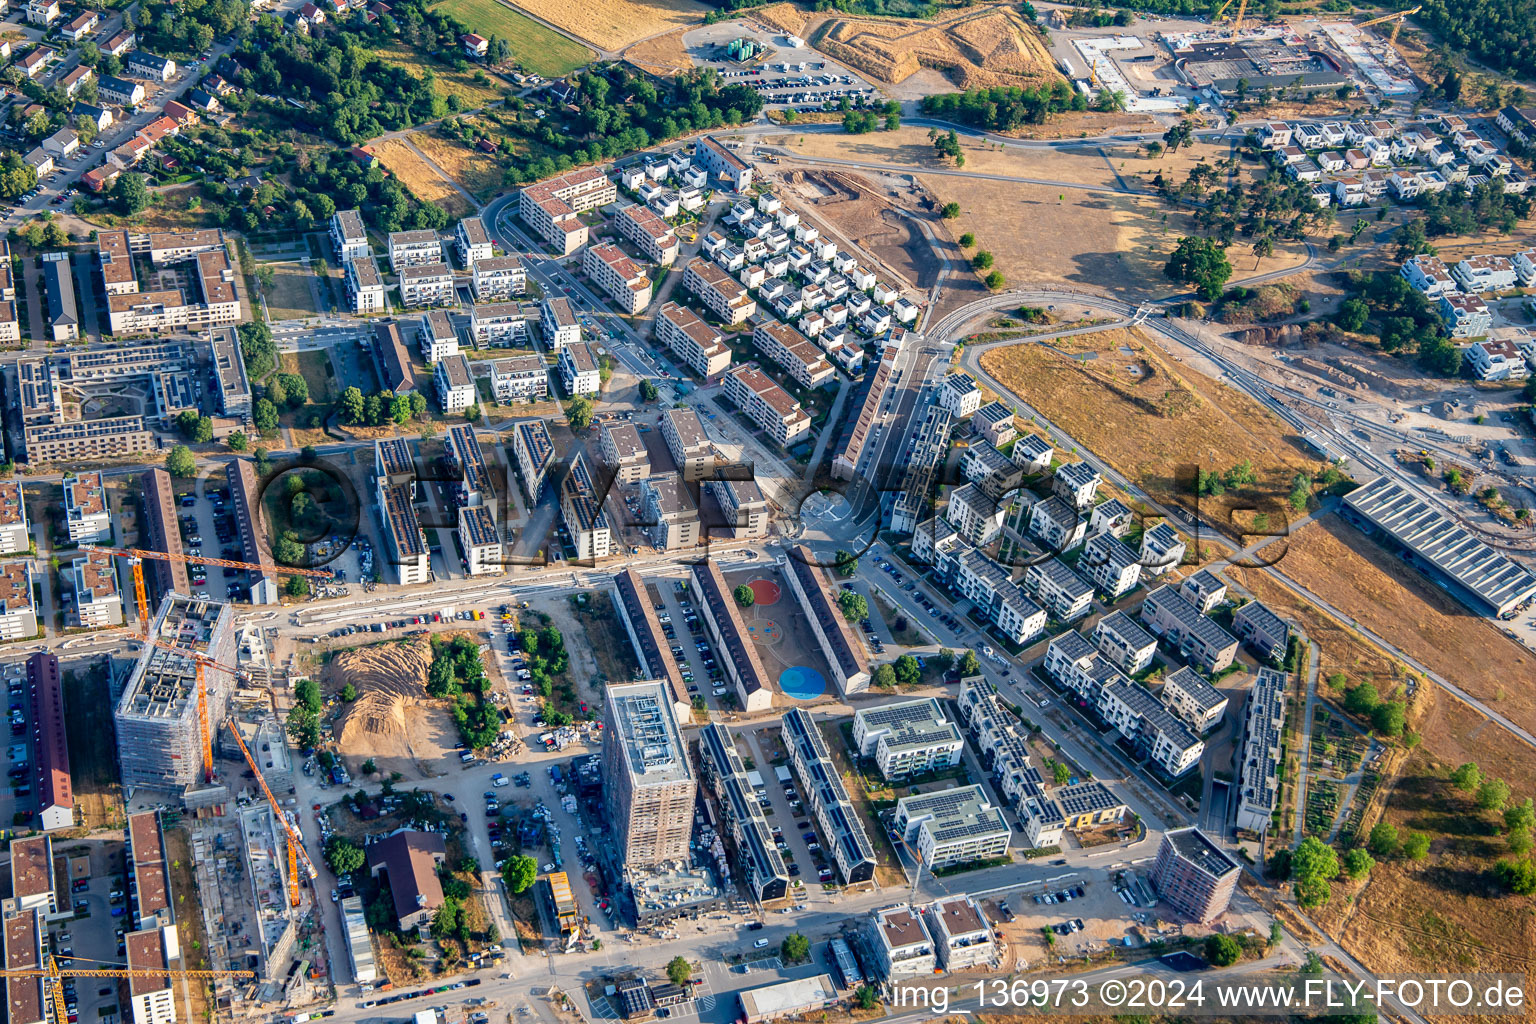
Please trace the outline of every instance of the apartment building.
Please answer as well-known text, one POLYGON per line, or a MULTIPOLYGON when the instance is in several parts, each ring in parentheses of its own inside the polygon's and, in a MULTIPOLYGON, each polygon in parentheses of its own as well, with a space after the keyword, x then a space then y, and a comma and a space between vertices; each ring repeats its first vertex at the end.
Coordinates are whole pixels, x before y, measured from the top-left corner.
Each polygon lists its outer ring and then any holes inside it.
POLYGON ((354 313, 361 315, 383 313, 386 308, 386 291, 383 280, 371 255, 345 261, 345 285, 349 303, 354 313))
POLYGON ((1100 474, 1086 463, 1074 462, 1058 467, 1052 480, 1052 492, 1080 512, 1092 506, 1097 489, 1102 480, 1100 474))
MULTIPOLYGON (((78 544, 110 544, 112 536, 111 512, 108 506, 105 488, 100 471, 76 474, 66 477, 63 483, 63 495, 69 541, 78 544)), ((10 543, 10 530, 0 525, 0 547, 10 543)), ((0 506, 0 522, 5 518, 4 508, 0 506)), ((0 495, 5 493, 4 483, 0 483, 0 495)))
POLYGON ((627 872, 672 863, 689 863, 697 782, 685 742, 664 686, 655 680, 609 686, 604 704, 603 797, 607 820, 618 845, 619 857, 627 872))
POLYGON ((1224 601, 1227 591, 1227 587, 1224 581, 1210 569, 1202 569, 1180 582, 1179 594, 1202 614, 1209 614, 1224 601))
POLYGON ((752 335, 754 344, 765 356, 782 367, 801 388, 814 388, 833 376, 834 371, 818 348, 796 329, 786 324, 771 320, 758 324, 752 335))
POLYGON ((431 263, 405 265, 399 272, 399 287, 401 303, 408 308, 428 306, 443 306, 456 304, 457 298, 454 277, 451 269, 446 263, 431 263))
POLYGON ((1117 609, 1102 617, 1094 628, 1094 638, 1099 652, 1123 673, 1133 676, 1152 666, 1156 652, 1156 642, 1154 637, 1139 626, 1129 614, 1117 609))
POLYGON ((611 422, 604 425, 600 433, 599 451, 604 462, 613 472, 615 481, 619 483, 636 483, 651 475, 648 450, 636 427, 630 422, 611 422))
POLYGON ((1105 533, 1091 536, 1078 563, 1078 570, 1098 588, 1107 601, 1112 601, 1131 591, 1140 583, 1141 567, 1138 554, 1112 535, 1105 533))
POLYGON ((1048 617, 1045 609, 1033 600, 1023 586, 1013 581, 1008 570, 973 547, 963 542, 954 528, 939 520, 930 520, 917 526, 913 534, 913 553, 918 560, 930 563, 951 592, 965 597, 987 616, 994 626, 1014 643, 1025 644, 1044 632, 1048 617))
POLYGON ((1282 663, 1289 649, 1290 627, 1286 622, 1260 602, 1251 600, 1234 611, 1232 625, 1233 633, 1260 657, 1276 664, 1282 663))
POLYGON ((1261 834, 1267 832, 1275 817, 1281 785, 1282 743, 1285 714, 1285 697, 1289 677, 1283 672, 1261 666, 1250 693, 1246 707, 1241 759, 1239 801, 1236 822, 1238 828, 1261 834))
POLYGON ((415 391, 418 385, 415 370, 399 326, 395 321, 375 323, 372 350, 382 386, 398 395, 415 391))
POLYGON ((521 421, 515 425, 512 435, 512 442, 514 459, 523 483, 524 495, 530 503, 536 503, 540 497, 548 470, 554 461, 552 440, 545 422, 539 419, 521 421))
POLYGON ((613 539, 609 520, 603 506, 606 496, 606 489, 600 489, 584 454, 577 455, 561 485, 560 500, 562 518, 579 560, 592 561, 607 557, 613 553, 613 539))
POLYGON ((580 220, 579 213, 615 202, 617 198, 617 186, 601 168, 594 167, 576 171, 524 188, 519 195, 519 216, 562 256, 570 254, 588 242, 587 226, 580 220))
POLYGON ((372 255, 367 233, 359 210, 353 209, 336 211, 330 219, 329 230, 337 262, 348 263, 354 260, 370 260, 372 255))
POLYGON ((734 686, 742 709, 749 712, 768 710, 773 704, 773 692, 768 676, 727 582, 715 560, 705 560, 693 564, 690 575, 708 634, 728 679, 734 686))
POLYGON ((1014 438, 1017 433, 1012 410, 999 402, 995 401, 978 409, 971 419, 972 427, 995 446, 1001 448, 1014 438))
POLYGON ((1172 526, 1165 520, 1159 522, 1144 532, 1140 549, 1144 575, 1159 576, 1181 564, 1187 549, 1187 545, 1172 526))
POLYGON ((737 853, 736 862, 743 870, 749 887, 760 904, 783 899, 789 895, 791 877, 775 844, 743 760, 726 726, 713 721, 699 732, 701 776, 714 793, 725 825, 724 834, 737 853))
POLYGON ((893 825, 907 843, 915 847, 923 864, 931 870, 967 863, 991 861, 1007 856, 1011 830, 1001 810, 992 805, 983 786, 973 785, 904 797, 897 801, 893 825))
POLYGON ((893 389, 896 376, 895 364, 898 353, 893 347, 883 355, 872 373, 867 374, 854 393, 854 402, 858 410, 857 415, 850 418, 838 438, 832 465, 832 474, 835 479, 852 480, 857 477, 867 455, 876 451, 877 427, 893 389))
POLYGON ((73 624, 89 629, 124 625, 124 609, 112 555, 83 554, 73 559, 65 577, 70 587, 73 624))
POLYGON ((729 525, 733 539, 752 539, 766 536, 771 522, 768 503, 759 485, 752 479, 709 479, 703 485, 720 507, 724 523, 729 525))
POLYGON ((683 282, 684 289, 696 295, 706 308, 725 324, 732 325, 740 323, 756 312, 756 302, 750 298, 745 287, 713 263, 702 258, 695 257, 686 267, 683 282))
POLYGON ((446 310, 434 309, 421 317, 417 335, 418 345, 424 361, 430 364, 434 364, 451 356, 458 355, 460 350, 459 337, 446 310))
POLYGON ((1231 664, 1236 653, 1238 641, 1213 620, 1202 614, 1171 587, 1164 585, 1150 592, 1144 600, 1140 616, 1151 632, 1174 646, 1197 667, 1210 674, 1222 671, 1231 664))
POLYGON ((828 841, 828 851, 845 884, 851 885, 873 880, 876 863, 874 850, 858 813, 853 806, 823 736, 811 715, 805 709, 796 707, 787 712, 781 720, 781 738, 808 806, 828 841))
POLYGON ((800 545, 790 550, 785 565, 785 580, 809 623, 832 673, 840 696, 868 690, 870 678, 866 652, 837 603, 836 593, 813 552, 806 546, 800 545))
POLYGON ((1180 913, 1201 924, 1209 925, 1227 911, 1241 874, 1240 864, 1195 827, 1165 831, 1149 877, 1159 896, 1180 913))
POLYGON ((554 352, 558 352, 567 345, 579 343, 581 339, 581 331, 580 322, 567 298, 546 296, 541 302, 540 317, 542 332, 547 347, 554 352))
POLYGON ((608 296, 615 306, 625 313, 634 314, 643 311, 651 300, 652 292, 650 281, 643 268, 612 243, 605 242, 589 247, 583 255, 583 270, 608 296))
POLYGON ((109 326, 113 334, 128 335, 151 333, 169 333, 178 328, 193 330, 238 323, 242 318, 242 305, 239 295, 236 270, 227 253, 221 249, 213 252, 204 252, 196 255, 191 280, 197 287, 197 298, 190 298, 182 289, 118 294, 108 297, 109 326))
POLYGON ((1478 295, 1446 294, 1439 297, 1436 306, 1451 336, 1457 338, 1471 338, 1486 335, 1492 326, 1492 314, 1486 302, 1478 295))
POLYGON ((476 303, 506 302, 526 292, 526 268, 522 260, 516 256, 491 257, 477 258, 471 266, 471 290, 476 303))
POLYGON ((945 377, 939 393, 939 403, 957 420, 971 417, 979 410, 981 401, 981 392, 974 379, 968 374, 961 372, 952 372, 945 377))
POLYGON ((666 689, 679 721, 687 721, 692 715, 691 699, 677 659, 669 652, 673 641, 667 638, 647 586, 637 571, 632 567, 614 574, 617 609, 640 664, 641 677, 659 680, 666 689))
POLYGON ((655 321, 655 337, 668 346, 675 357, 699 377, 706 381, 715 381, 730 368, 732 354, 722 334, 689 309, 670 301, 660 306, 655 321))
POLYGON ((1012 460, 1028 475, 1043 473, 1049 469, 1054 455, 1054 448, 1036 434, 1025 434, 1018 438, 1011 453, 1012 460))
POLYGON ((42 284, 46 299, 49 336, 55 342, 73 341, 79 339, 79 315, 76 301, 74 284, 67 253, 46 254, 42 262, 42 284), (57 254, 61 259, 48 258, 57 254))
POLYGON ((951 491, 944 513, 946 519, 966 542, 977 547, 985 546, 998 536, 1001 530, 1005 514, 1007 510, 973 484, 966 484, 951 491))
POLYGON ((1516 286, 1517 278, 1515 267, 1510 259, 1501 255, 1481 254, 1468 257, 1458 262, 1450 273, 1466 292, 1474 294, 1507 290, 1516 286))
POLYGON ((998 959, 998 950, 991 927, 979 903, 964 893, 935 901, 924 909, 924 917, 934 941, 939 966, 948 972, 991 968, 998 959))
POLYGON ((73 827, 75 823, 73 792, 59 658, 50 651, 38 651, 26 659, 26 686, 32 734, 32 750, 35 761, 28 777, 34 782, 40 827, 44 832, 73 827))
POLYGON ((0 480, 0 555, 9 555, 28 552, 31 544, 30 527, 21 484, 18 477, 0 480))
POLYGON ((1140 756, 1149 758, 1169 776, 1176 778, 1195 768, 1203 755, 1204 745, 1194 733, 1165 707, 1145 686, 1117 675, 1099 686, 1095 708, 1100 717, 1115 727, 1135 748, 1140 756))
POLYGON ((468 358, 460 353, 455 353, 436 363, 434 370, 434 384, 439 405, 445 413, 457 414, 476 404, 476 390, 468 358))
POLYGON ((640 481, 640 503, 645 531, 654 547, 661 551, 689 550, 697 546, 700 534, 700 519, 698 510, 682 480, 673 474, 646 477, 640 481))
POLYGON ((407 267, 444 263, 444 254, 440 238, 436 231, 424 229, 390 232, 387 239, 388 252, 391 269, 397 273, 407 267))
POLYGON ((1117 537, 1123 537, 1136 517, 1134 512, 1120 500, 1112 498, 1096 504, 1089 513, 1088 530, 1089 535, 1104 533, 1117 537))
POLYGON ((872 940, 869 944, 882 977, 893 981, 905 977, 933 975, 938 969, 938 961, 934 943, 922 921, 920 913, 909 906, 892 906, 871 913, 871 926, 872 940))
POLYGON ((1042 541, 1052 550, 1059 553, 1069 551, 1082 542, 1087 532, 1087 522, 1073 506, 1056 495, 1053 495, 1028 507, 1028 532, 1042 541))
POLYGON ((724 395, 734 404, 772 440, 781 447, 788 447, 810 432, 811 418, 794 399, 765 374, 751 367, 741 366, 727 373, 724 379, 724 395))
POLYGON ((1092 609, 1093 588, 1059 558, 1051 558, 1031 564, 1026 571, 1023 585, 1051 614, 1058 622, 1069 623, 1086 616, 1092 609))
POLYGON ((660 432, 679 473, 686 482, 700 481, 713 473, 715 459, 715 451, 696 412, 690 407, 668 409, 661 417, 660 432))
POLYGON ((700 168, 719 181, 721 185, 741 193, 749 188, 753 179, 752 167, 712 136, 704 136, 695 146, 693 157, 693 166, 700 168))
POLYGON ((874 761, 885 781, 896 782, 938 771, 944 771, 960 762, 965 741, 958 727, 946 719, 937 700, 932 698, 896 702, 859 710, 855 713, 852 738, 861 758, 874 761))
POLYGON ((492 259, 494 255, 493 243, 480 217, 467 217, 461 219, 455 230, 455 244, 461 262, 465 267, 472 268, 478 261, 492 259))
POLYGON ((1474 377, 1486 381, 1523 380, 1530 376, 1530 369, 1524 354, 1514 340, 1506 338, 1477 341, 1467 346, 1463 353, 1463 361, 1474 377))
POLYGON ((601 386, 601 373, 597 358, 588 343, 577 342, 560 347, 557 363, 562 382, 568 395, 597 395, 601 386))
POLYGON ((475 505, 458 508, 457 535, 464 552, 465 570, 469 576, 501 574, 505 570, 503 547, 492 510, 488 505, 475 505))
POLYGON ((132 931, 123 937, 126 967, 135 973, 119 982, 119 990, 126 993, 133 1024, 175 1024, 177 1018, 176 995, 171 975, 154 973, 165 970, 168 962, 165 945, 166 932, 158 927, 132 931))
POLYGON ((522 354, 492 361, 491 369, 492 389, 497 401, 504 404, 519 401, 537 401, 548 397, 549 389, 547 365, 542 357, 534 354, 522 354))
POLYGON ((660 266, 668 266, 677 260, 679 249, 679 240, 669 225, 653 211, 644 206, 632 205, 620 211, 615 220, 620 234, 631 241, 648 260, 660 266))
POLYGON ((1227 698, 1193 670, 1186 665, 1165 677, 1160 696, 1164 704, 1197 734, 1203 734, 1219 723, 1227 707, 1227 698))
POLYGON ((499 302, 472 306, 470 310, 470 332, 476 343, 489 347, 508 347, 527 344, 531 347, 530 333, 541 324, 540 305, 529 302, 499 302))
POLYGON ((391 485, 387 477, 381 476, 377 478, 376 506, 381 521, 386 559, 395 571, 398 583, 404 585, 426 583, 430 577, 430 554, 425 533, 421 527, 413 502, 413 484, 391 485))
POLYGON ((1020 486, 1024 473, 1023 469, 986 440, 977 440, 963 451, 960 466, 962 475, 969 481, 978 486, 987 497, 999 502, 1020 486))
POLYGON ((38 623, 32 587, 33 577, 30 563, 25 560, 0 564, 0 640, 30 639, 38 634, 38 623))

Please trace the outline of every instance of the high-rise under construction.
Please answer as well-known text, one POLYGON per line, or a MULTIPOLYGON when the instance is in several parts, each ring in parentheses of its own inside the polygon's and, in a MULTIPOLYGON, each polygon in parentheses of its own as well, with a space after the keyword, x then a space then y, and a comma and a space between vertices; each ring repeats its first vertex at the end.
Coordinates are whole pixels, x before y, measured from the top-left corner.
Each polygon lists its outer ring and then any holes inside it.
POLYGON ((604 793, 609 822, 617 834, 626 870, 689 862, 696 782, 668 694, 661 682, 649 681, 608 687, 606 691, 604 757, 604 793))
MULTIPOLYGON (((197 664, 192 659, 146 643, 126 685, 114 714, 123 787, 178 791, 198 781, 202 768, 203 746, 197 689, 197 664)), ((163 599, 151 622, 150 637, 194 651, 222 665, 234 665, 236 641, 232 607, 225 602, 205 601, 170 592, 163 599)), ((209 728, 216 730, 225 717, 235 681, 229 671, 208 666, 203 669, 209 728)))

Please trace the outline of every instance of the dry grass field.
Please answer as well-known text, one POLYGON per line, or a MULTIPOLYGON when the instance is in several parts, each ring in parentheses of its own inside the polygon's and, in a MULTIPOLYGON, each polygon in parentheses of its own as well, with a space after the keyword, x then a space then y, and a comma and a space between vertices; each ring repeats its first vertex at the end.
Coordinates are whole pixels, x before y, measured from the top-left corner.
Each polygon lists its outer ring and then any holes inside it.
POLYGON ((1287 427, 1245 394, 1170 360, 1135 330, 1115 329, 1040 344, 1024 343, 993 348, 981 355, 981 366, 1007 388, 1161 502, 1193 507, 1195 502, 1189 483, 1195 464, 1222 472, 1244 459, 1252 462, 1258 481, 1252 488, 1200 499, 1200 514, 1211 522, 1225 522, 1231 509, 1252 506, 1267 496, 1286 496, 1297 472, 1319 469, 1287 427))
POLYGON ((674 76, 690 70, 694 65, 682 40, 687 28, 680 29, 637 43, 624 52, 629 62, 653 73, 664 76, 674 76))
POLYGON ((477 196, 483 196, 500 189, 502 182, 502 166, 498 155, 489 154, 453 139, 447 139, 428 131, 410 134, 409 140, 461 186, 477 196))
POLYGON ((603 50, 618 51, 638 41, 681 27, 700 24, 710 7, 692 0, 597 0, 587 3, 571 3, 567 0, 519 0, 517 6, 603 50))
POLYGON ((461 217, 471 212, 468 202, 425 161, 402 140, 391 138, 369 147, 386 169, 406 185, 417 198, 442 206, 453 217, 461 217))
POLYGON ((1536 694, 1527 682, 1536 678, 1536 657, 1506 638, 1492 623, 1468 610, 1388 552, 1336 518, 1331 517, 1306 525, 1286 542, 1289 548, 1278 567, 1325 601, 1524 728, 1536 731, 1536 694))
POLYGON ((267 311, 272 320, 303 319, 317 315, 310 284, 313 273, 297 261, 259 265, 271 268, 274 277, 273 288, 266 297, 267 311))
POLYGON ((822 51, 880 82, 898 84, 924 68, 940 69, 961 89, 1001 86, 1027 87, 1048 84, 1062 78, 1037 32, 1009 5, 949 12, 934 20, 909 20, 833 17, 818 30, 812 43, 822 51))
POLYGON ((444 96, 458 95, 464 109, 472 109, 502 98, 503 92, 489 76, 479 70, 459 72, 435 63, 429 68, 419 55, 402 45, 377 47, 373 52, 378 58, 386 62, 404 68, 420 80, 430 71, 435 77, 438 91, 444 96))

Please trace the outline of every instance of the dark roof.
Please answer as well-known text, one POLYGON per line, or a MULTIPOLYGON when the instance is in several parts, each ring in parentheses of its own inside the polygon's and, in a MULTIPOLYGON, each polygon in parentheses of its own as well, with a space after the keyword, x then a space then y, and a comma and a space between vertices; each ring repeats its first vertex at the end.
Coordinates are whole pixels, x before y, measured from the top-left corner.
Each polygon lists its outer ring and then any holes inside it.
POLYGON ((638 572, 631 568, 616 574, 615 581, 621 609, 627 620, 637 647, 637 654, 648 675, 661 680, 667 687, 674 702, 689 704, 688 695, 678 667, 670 651, 670 645, 664 642, 664 634, 645 585, 638 572))
POLYGON ((805 597, 802 606, 806 613, 818 623, 845 678, 851 677, 865 671, 858 642, 853 636, 847 620, 827 587, 824 575, 815 563, 816 557, 808 547, 802 544, 791 550, 785 564, 787 571, 793 575, 805 597))
POLYGON ((390 888, 397 919, 405 919, 422 909, 435 909, 443 903, 443 892, 437 873, 437 865, 446 854, 444 838, 435 833, 402 830, 368 846, 368 863, 371 871, 388 870, 390 888))
POLYGON ((48 318, 53 325, 79 324, 73 279, 69 260, 45 260, 42 265, 48 302, 48 318))
POLYGON ((40 808, 46 809, 52 807, 73 808, 73 800, 61 685, 59 661, 56 655, 45 651, 33 654, 27 661, 27 675, 29 683, 36 764, 37 797, 40 808))
POLYGON ((377 362, 381 373, 383 387, 398 394, 415 390, 417 386, 416 374, 397 323, 389 322, 376 325, 374 342, 377 362))
POLYGON ((701 604, 710 611, 717 624, 725 647, 724 658, 733 664, 747 695, 769 687, 767 676, 754 644, 749 639, 729 586, 715 561, 709 560, 693 566, 692 575, 700 592, 699 599, 701 604))

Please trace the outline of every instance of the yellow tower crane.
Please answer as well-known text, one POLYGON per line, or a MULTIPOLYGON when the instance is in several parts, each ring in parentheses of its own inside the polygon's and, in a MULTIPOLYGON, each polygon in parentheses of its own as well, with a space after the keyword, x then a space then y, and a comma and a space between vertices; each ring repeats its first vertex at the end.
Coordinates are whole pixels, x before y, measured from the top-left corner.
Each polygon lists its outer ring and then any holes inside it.
POLYGON ((42 978, 48 986, 54 1007, 55 1021, 64 1024, 68 1019, 61 978, 67 977, 131 978, 138 977, 178 977, 208 979, 227 977, 238 978, 255 978, 254 972, 246 970, 181 970, 177 969, 147 970, 120 968, 59 968, 56 957, 51 954, 47 956, 46 968, 0 969, 0 978, 42 978))
POLYGON ((256 779, 260 788, 268 801, 277 820, 282 826, 286 835, 288 850, 288 880, 291 905, 297 908, 301 901, 297 872, 298 864, 301 860, 308 876, 312 880, 317 877, 318 871, 303 846, 302 838, 288 821, 279 802, 268 786, 260 769, 232 719, 227 724, 256 779))
POLYGON ((1377 25, 1390 21, 1394 22, 1389 36, 1389 45, 1395 45, 1399 33, 1407 17, 1419 13, 1422 9, 1421 5, 1361 23, 1358 27, 1363 28, 1377 25))

